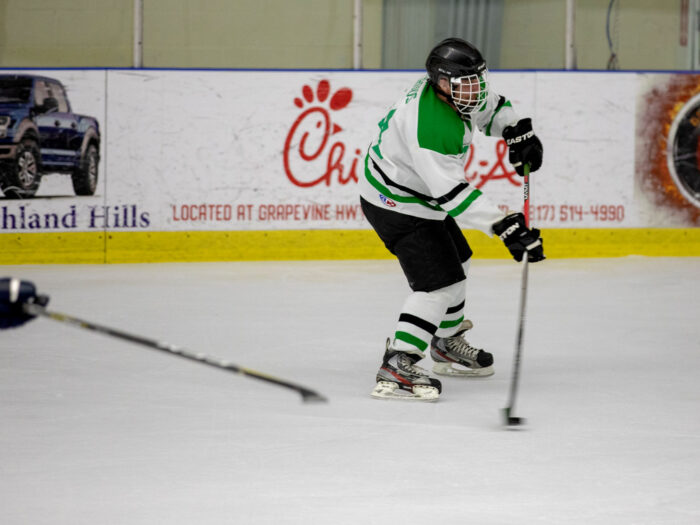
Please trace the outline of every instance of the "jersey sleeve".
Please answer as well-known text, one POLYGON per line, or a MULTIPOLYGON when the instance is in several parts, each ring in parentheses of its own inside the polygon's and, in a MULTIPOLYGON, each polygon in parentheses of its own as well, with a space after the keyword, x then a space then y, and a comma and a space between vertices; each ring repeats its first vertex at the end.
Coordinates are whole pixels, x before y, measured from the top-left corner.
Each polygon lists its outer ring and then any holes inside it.
POLYGON ((477 126, 485 135, 490 136, 501 137, 503 129, 509 125, 513 125, 520 119, 514 110, 510 101, 503 96, 491 92, 488 96, 487 104, 474 116, 474 120, 477 126))
POLYGON ((504 213, 485 196, 479 189, 475 188, 465 180, 464 167, 465 159, 464 155, 448 155, 427 149, 419 148, 413 154, 413 165, 418 172, 429 189, 431 196, 441 209, 460 223, 468 227, 478 229, 488 235, 492 235, 491 225, 504 217, 504 213))

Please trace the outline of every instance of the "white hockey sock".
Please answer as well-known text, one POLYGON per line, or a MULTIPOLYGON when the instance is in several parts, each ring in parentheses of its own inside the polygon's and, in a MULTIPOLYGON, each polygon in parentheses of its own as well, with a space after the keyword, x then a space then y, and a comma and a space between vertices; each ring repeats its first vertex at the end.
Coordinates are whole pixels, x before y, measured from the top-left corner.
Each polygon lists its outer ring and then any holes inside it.
MULTIPOLYGON (((392 345, 394 349, 415 353, 425 351, 428 347, 433 335, 440 330, 439 326, 445 318, 447 310, 453 305, 458 305, 464 302, 465 286, 465 280, 431 292, 414 292, 406 299, 396 328, 394 341, 392 345)), ((454 333, 456 325, 446 330, 454 333)), ((462 316, 460 307, 457 317, 462 316)))
MULTIPOLYGON (((456 302, 450 304, 442 318, 435 333, 436 336, 441 338, 453 336, 457 328, 464 319, 464 312, 466 292, 466 279, 462 288, 462 294, 456 298, 456 302)), ((470 264, 470 260, 467 260, 463 265, 465 276, 468 276, 468 272, 470 264)))

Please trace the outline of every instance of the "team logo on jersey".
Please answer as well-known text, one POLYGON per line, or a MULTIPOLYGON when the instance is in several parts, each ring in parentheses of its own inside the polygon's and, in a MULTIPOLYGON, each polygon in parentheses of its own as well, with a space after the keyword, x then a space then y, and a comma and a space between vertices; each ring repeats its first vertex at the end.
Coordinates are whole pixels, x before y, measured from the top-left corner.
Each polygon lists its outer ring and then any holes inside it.
POLYGON ((310 187, 322 184, 329 186, 333 180, 342 185, 358 182, 357 168, 361 153, 360 148, 348 148, 342 138, 343 127, 336 121, 337 115, 351 103, 353 95, 351 88, 342 87, 333 92, 329 81, 324 79, 319 81, 315 89, 308 85, 303 85, 300 97, 294 97, 293 104, 302 111, 291 126, 285 141, 283 153, 284 170, 288 178, 295 186, 310 187), (346 154, 349 150, 353 151, 352 158, 348 159, 346 154))
POLYGON ((379 197, 382 203, 387 206, 390 207, 396 207, 396 202, 388 198, 381 194, 380 193, 379 197))
POLYGON ((677 114, 671 125, 667 142, 667 161, 669 172, 676 186, 686 199, 696 207, 700 208, 700 94, 697 94, 688 101, 677 114))

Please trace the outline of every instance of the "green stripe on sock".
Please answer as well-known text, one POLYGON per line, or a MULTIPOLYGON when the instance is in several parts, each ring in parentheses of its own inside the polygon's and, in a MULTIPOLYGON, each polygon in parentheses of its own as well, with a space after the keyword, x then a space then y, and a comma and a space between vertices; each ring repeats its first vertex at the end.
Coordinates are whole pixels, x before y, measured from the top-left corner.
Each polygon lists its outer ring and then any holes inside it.
POLYGON ((400 331, 395 332, 395 338, 399 340, 403 341, 416 347, 423 352, 427 348, 428 344, 424 341, 413 335, 406 332, 400 331))
POLYGON ((459 319, 451 321, 442 321, 438 327, 442 329, 449 328, 459 325, 464 319, 462 315, 459 319))

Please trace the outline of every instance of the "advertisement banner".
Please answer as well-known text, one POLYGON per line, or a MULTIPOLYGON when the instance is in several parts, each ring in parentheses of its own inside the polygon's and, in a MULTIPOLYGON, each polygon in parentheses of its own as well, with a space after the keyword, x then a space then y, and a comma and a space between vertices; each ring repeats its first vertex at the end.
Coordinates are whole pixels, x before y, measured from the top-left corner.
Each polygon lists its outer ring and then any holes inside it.
POLYGON ((652 226, 658 224, 675 227, 687 227, 700 226, 700 75, 690 74, 648 74, 637 77, 639 86, 637 112, 635 198, 641 223, 652 226))
POLYGON ((19 71, 0 71, 0 186, 4 195, 0 200, 0 232, 104 231, 106 225, 103 217, 106 199, 106 179, 102 172, 106 150, 106 70, 67 70, 45 71, 23 70, 19 71))
MULTIPOLYGON (((370 229, 359 208, 356 183, 363 174, 363 157, 389 107, 422 76, 422 72, 237 71, 138 70, 3 70, 0 80, 0 147, 4 197, 0 198, 0 232, 156 231, 160 232, 277 230, 370 229), (38 187, 31 188, 31 152, 36 155, 38 187), (40 100, 21 100, 30 82, 40 100), (27 185, 32 195, 12 194, 18 182, 27 185)), ((507 97, 520 117, 530 116, 544 145, 544 164, 531 178, 531 217, 541 228, 621 228, 698 226, 698 163, 697 159, 698 77, 691 75, 648 75, 633 73, 491 72, 491 88, 507 97)), ((465 158, 464 178, 505 210, 522 208, 522 182, 508 162, 508 150, 502 138, 477 135, 465 158)))

